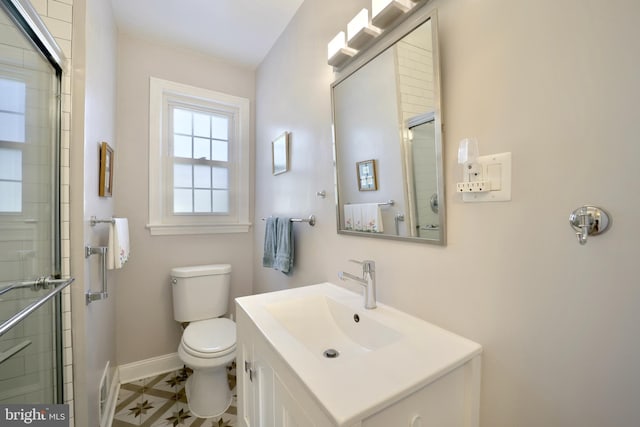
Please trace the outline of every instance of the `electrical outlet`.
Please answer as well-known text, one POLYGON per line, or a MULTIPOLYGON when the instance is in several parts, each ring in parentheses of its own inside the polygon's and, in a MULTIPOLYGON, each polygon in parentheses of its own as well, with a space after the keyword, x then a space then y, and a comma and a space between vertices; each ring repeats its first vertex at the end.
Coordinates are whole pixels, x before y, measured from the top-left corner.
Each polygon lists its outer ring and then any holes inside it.
POLYGON ((470 182, 463 182, 457 183, 457 191, 462 193, 466 193, 471 192, 478 193, 491 191, 491 183, 488 181, 472 181, 470 182))
MULTIPOLYGON (((503 153, 477 157, 477 162, 482 169, 482 175, 488 191, 460 191, 460 184, 458 184, 457 191, 462 193, 463 202, 486 202, 507 201, 511 201, 511 152, 503 153)), ((473 181, 461 184, 473 184, 473 181)))

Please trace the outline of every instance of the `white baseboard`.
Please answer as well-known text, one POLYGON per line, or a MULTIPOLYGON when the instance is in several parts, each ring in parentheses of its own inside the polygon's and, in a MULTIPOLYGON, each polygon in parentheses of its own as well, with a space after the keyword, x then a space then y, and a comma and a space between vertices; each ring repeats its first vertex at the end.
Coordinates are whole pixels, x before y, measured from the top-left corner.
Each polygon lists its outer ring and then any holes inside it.
POLYGON ((124 384, 144 378, 150 377, 173 371, 179 369, 184 365, 176 353, 174 353, 165 355, 118 366, 120 383, 124 384))
POLYGON ((107 427, 112 426, 115 412, 120 385, 119 370, 115 368, 113 377, 111 380, 107 403, 105 409, 105 411, 100 424, 100 427, 107 427))

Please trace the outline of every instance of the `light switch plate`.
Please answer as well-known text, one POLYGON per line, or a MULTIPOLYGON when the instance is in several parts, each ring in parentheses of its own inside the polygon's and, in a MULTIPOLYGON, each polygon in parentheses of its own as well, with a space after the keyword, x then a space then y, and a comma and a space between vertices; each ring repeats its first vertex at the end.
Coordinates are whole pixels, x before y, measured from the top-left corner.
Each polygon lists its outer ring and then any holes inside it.
POLYGON ((482 166, 484 180, 491 182, 491 191, 485 192, 468 192, 462 193, 463 202, 486 202, 511 201, 511 152, 506 153, 502 153, 478 157, 477 162, 482 166))

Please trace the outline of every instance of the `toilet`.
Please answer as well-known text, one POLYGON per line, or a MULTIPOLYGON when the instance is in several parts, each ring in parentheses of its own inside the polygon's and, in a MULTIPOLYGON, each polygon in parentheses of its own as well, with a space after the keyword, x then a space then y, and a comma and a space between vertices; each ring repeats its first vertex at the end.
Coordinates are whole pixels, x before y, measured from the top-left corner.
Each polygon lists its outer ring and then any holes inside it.
POLYGON ((178 356, 185 365, 193 369, 193 373, 188 379, 185 387, 189 408, 193 415, 200 418, 208 418, 218 416, 225 412, 230 405, 232 397, 227 378, 227 366, 235 359, 236 341, 236 325, 232 320, 223 317, 227 312, 229 295, 231 266, 227 264, 208 265, 174 268, 170 271, 173 297, 174 319, 179 322, 189 322, 183 333, 178 350, 178 356))

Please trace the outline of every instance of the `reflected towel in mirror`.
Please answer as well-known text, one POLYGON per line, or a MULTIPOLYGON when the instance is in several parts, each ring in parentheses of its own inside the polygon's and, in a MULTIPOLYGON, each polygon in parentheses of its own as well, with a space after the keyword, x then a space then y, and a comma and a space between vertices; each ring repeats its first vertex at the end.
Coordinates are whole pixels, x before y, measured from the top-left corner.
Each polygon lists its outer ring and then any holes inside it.
POLYGON ((385 230, 383 228, 381 208, 377 203, 358 203, 344 205, 345 227, 348 230, 381 233, 385 230))

